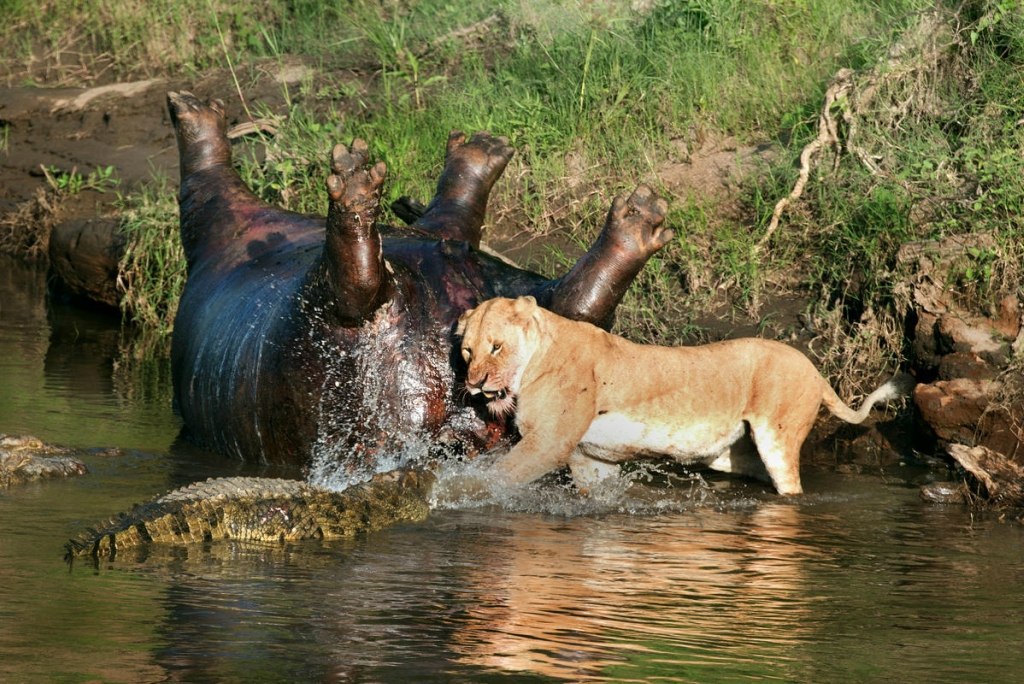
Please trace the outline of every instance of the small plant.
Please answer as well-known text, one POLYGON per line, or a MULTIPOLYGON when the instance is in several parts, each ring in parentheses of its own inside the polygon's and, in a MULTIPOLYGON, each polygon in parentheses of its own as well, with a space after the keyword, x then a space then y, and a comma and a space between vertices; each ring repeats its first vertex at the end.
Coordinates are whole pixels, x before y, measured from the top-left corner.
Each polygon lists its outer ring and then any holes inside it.
POLYGON ((102 193, 119 186, 119 180, 115 175, 115 168, 111 166, 98 167, 86 176, 82 176, 74 166, 70 172, 63 171, 54 166, 48 166, 40 165, 49 186, 56 193, 68 195, 75 195, 87 190, 91 190, 102 193))
POLYGON ((176 198, 166 179, 157 179, 130 196, 118 198, 123 217, 121 227, 126 239, 126 246, 120 262, 117 286, 122 293, 121 308, 125 318, 159 337, 166 336, 171 332, 180 296, 186 279, 187 267, 180 239, 176 198))
POLYGON ((978 246, 968 246, 963 255, 950 269, 950 280, 958 286, 961 298, 984 302, 991 298, 994 293, 994 277, 999 257, 997 249, 978 246))

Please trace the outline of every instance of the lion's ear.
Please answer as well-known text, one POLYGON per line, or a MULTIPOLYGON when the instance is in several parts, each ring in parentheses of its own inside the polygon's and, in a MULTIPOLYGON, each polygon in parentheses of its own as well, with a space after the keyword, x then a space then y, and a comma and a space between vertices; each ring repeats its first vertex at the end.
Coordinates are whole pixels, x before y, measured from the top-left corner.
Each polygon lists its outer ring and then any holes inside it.
POLYGON ((529 295, 516 298, 514 306, 514 310, 521 319, 525 325, 530 325, 538 331, 542 325, 542 310, 534 297, 529 295))
POLYGON ((455 335, 459 337, 463 336, 465 332, 466 323, 470 315, 474 313, 475 309, 469 309, 462 314, 458 320, 457 325, 455 331, 455 335))
POLYGON ((538 306, 535 297, 529 295, 518 297, 515 301, 514 309, 520 313, 530 313, 538 306))

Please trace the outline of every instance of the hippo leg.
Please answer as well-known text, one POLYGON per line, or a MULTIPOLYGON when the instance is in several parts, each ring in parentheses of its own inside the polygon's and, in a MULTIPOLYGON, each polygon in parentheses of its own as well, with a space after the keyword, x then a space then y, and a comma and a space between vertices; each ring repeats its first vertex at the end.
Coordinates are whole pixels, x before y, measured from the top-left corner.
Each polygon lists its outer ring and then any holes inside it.
POLYGON ((220 264, 227 265, 248 260, 238 218, 249 207, 259 206, 260 202, 243 183, 233 167, 224 106, 220 99, 204 103, 189 92, 172 93, 168 94, 168 107, 175 130, 179 150, 181 179, 179 198, 181 217, 181 239, 191 269, 200 258, 210 255, 220 264))
POLYGON ((675 232, 662 226, 667 210, 667 201, 656 196, 649 187, 640 184, 629 197, 619 196, 613 202, 600 235, 588 251, 565 276, 541 288, 537 295, 543 306, 568 318, 585 321, 604 327, 610 327, 615 309, 635 277, 650 257, 672 240, 675 232))
POLYGON ((413 225, 432 232, 445 239, 466 241, 475 248, 479 246, 488 197, 492 187, 502 173, 514 153, 506 138, 493 136, 485 132, 476 133, 467 142, 464 133, 454 130, 448 138, 444 170, 439 179, 435 195, 423 214, 413 225))
POLYGON ((381 188, 386 174, 386 166, 382 161, 371 167, 368 163, 368 147, 365 141, 356 138, 350 147, 336 145, 332 151, 331 173, 326 183, 329 202, 323 260, 317 274, 324 279, 332 295, 332 305, 342 325, 356 325, 364 320, 390 297, 393 290, 393 282, 383 256, 381 238, 376 225, 380 207, 381 188))
POLYGON ((215 166, 231 165, 231 151, 227 133, 227 127, 224 104, 221 100, 217 99, 204 103, 190 93, 185 91, 178 93, 168 93, 168 107, 175 130, 179 149, 182 178, 215 166))
POLYGON ((205 104, 189 92, 168 93, 168 106, 179 147, 181 180, 179 195, 181 238, 191 275, 200 264, 209 265, 222 275, 233 268, 250 263, 262 254, 277 250, 288 243, 318 241, 322 232, 323 224, 271 205, 254 195, 241 179, 233 165, 224 104, 216 99, 205 104))

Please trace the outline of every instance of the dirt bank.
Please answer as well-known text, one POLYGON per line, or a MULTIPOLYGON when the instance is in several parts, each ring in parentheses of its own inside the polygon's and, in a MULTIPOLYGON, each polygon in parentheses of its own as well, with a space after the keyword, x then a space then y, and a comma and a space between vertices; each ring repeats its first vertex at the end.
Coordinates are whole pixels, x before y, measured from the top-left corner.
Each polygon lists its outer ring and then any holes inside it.
MULTIPOLYGON (((117 264, 123 244, 118 233, 117 199, 143 184, 163 177, 177 183, 178 155, 165 101, 168 90, 191 89, 204 97, 223 97, 234 122, 242 119, 245 111, 237 96, 232 97, 231 74, 217 72, 189 81, 152 79, 87 88, 0 87, 0 122, 6 147, 0 151, 0 247, 31 260, 49 262, 55 283, 70 294, 116 308, 119 295, 116 288, 117 264), (90 182, 108 175, 117 182, 90 182)), ((302 79, 308 72, 299 65, 262 69, 245 96, 278 112, 284 109, 284 86, 302 79)))

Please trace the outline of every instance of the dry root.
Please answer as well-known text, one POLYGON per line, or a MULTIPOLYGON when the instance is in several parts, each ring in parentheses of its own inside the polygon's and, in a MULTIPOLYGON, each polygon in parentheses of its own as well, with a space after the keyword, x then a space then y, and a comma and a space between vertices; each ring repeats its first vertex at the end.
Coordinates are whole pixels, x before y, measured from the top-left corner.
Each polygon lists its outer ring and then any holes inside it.
POLYGON ((801 150, 799 177, 791 192, 777 202, 767 229, 758 244, 758 251, 763 250, 777 229, 784 210, 802 196, 813 169, 830 153, 832 159, 831 172, 835 173, 844 154, 855 158, 874 175, 890 177, 887 161, 892 136, 909 120, 941 113, 942 103, 937 93, 936 83, 954 77, 969 86, 965 71, 957 58, 965 44, 954 18, 937 11, 923 14, 916 25, 907 31, 889 52, 886 60, 864 75, 849 69, 841 69, 829 84, 818 119, 818 136, 801 150))
POLYGON ((39 188, 33 198, 22 203, 12 212, 0 218, 0 253, 9 254, 31 263, 45 263, 48 259, 50 237, 55 221, 58 202, 52 192, 39 188))

